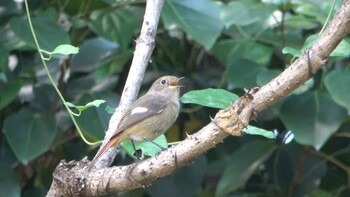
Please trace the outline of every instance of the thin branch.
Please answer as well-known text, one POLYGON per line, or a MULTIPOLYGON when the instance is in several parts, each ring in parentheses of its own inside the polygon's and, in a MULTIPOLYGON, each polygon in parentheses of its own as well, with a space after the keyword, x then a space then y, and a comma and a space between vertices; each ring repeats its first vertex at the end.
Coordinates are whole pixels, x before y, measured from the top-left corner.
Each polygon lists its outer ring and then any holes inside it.
MULTIPOLYGON (((136 99, 148 64, 150 60, 151 55, 155 46, 155 38, 160 15, 164 0, 147 0, 143 24, 142 25, 141 32, 139 37, 136 41, 136 46, 132 62, 122 95, 120 101, 119 105, 110 120, 108 129, 101 147, 106 144, 116 129, 120 120, 122 114, 136 99)), ((116 155, 118 146, 110 149, 107 153, 103 155, 99 161, 94 165, 98 168, 106 167, 110 165, 116 155)))

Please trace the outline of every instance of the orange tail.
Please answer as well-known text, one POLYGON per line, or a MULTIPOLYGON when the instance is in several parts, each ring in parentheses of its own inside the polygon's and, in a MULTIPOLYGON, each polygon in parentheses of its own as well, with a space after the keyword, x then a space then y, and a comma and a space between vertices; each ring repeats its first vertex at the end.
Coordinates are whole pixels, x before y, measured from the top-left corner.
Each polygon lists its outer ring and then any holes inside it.
POLYGON ((105 154, 109 149, 110 148, 120 143, 119 139, 120 135, 122 132, 120 132, 116 135, 112 136, 105 146, 98 152, 89 165, 88 170, 89 171, 93 168, 95 164, 103 154, 105 154))

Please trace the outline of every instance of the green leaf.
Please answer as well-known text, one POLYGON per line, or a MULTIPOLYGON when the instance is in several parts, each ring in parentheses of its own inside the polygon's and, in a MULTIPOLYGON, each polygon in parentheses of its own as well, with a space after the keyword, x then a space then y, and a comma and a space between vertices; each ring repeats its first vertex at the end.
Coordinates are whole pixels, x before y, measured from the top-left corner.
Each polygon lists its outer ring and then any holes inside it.
POLYGON ((85 103, 90 102, 89 104, 78 106, 79 111, 80 110, 85 110, 80 116, 76 117, 77 122, 81 129, 95 139, 101 140, 104 136, 104 132, 106 131, 108 126, 108 122, 111 116, 111 114, 106 113, 104 109, 106 108, 104 107, 97 107, 104 103, 106 102, 102 100, 96 100, 96 102, 91 102, 90 101, 95 99, 96 96, 90 93, 86 93, 81 97, 77 103, 85 103), (96 107, 91 107, 94 106, 96 107))
POLYGON ((23 108, 22 110, 6 118, 4 122, 4 132, 7 140, 11 148, 20 162, 25 165, 32 160, 36 158, 48 150, 56 135, 57 129, 54 117, 47 114, 40 114, 35 112, 28 108, 23 108))
POLYGON ((285 54, 290 54, 294 57, 299 57, 301 54, 302 53, 298 50, 291 47, 285 47, 282 49, 282 53, 285 54))
POLYGON ((106 102, 107 101, 103 100, 98 99, 93 101, 86 103, 88 104, 82 105, 78 105, 80 106, 74 105, 75 104, 69 102, 65 102, 65 103, 68 107, 77 109, 79 112, 79 116, 80 114, 80 113, 87 109, 91 107, 95 107, 98 108, 101 104, 106 102))
POLYGON ((0 74, 2 71, 6 71, 8 69, 9 61, 8 63, 9 57, 9 53, 4 47, 0 46, 0 74))
MULTIPOLYGON (((137 150, 142 150, 142 153, 148 156, 154 156, 162 150, 159 147, 152 143, 147 141, 145 142, 135 144, 136 151, 137 150)), ((135 151, 130 140, 127 140, 123 142, 122 141, 121 145, 127 153, 129 155, 134 158, 136 158, 134 155, 135 151)), ((166 138, 164 134, 162 134, 154 140, 152 141, 164 148, 167 148, 168 146, 166 138)))
POLYGON ((270 70, 265 70, 259 73, 258 72, 257 79, 257 85, 262 86, 266 84, 281 73, 282 72, 281 70, 273 69, 268 69, 270 70))
POLYGON ((2 196, 16 197, 20 197, 21 196, 20 183, 15 172, 14 171, 9 165, 3 162, 0 162, 0 177, 2 177, 0 180, 0 192, 2 196))
POLYGON ((0 109, 4 108, 6 106, 14 100, 17 96, 19 91, 22 86, 23 82, 20 80, 10 83, 6 84, 5 85, 1 91, 0 98, 0 109))
POLYGON ((229 159, 228 165, 225 169, 222 176, 219 181, 216 191, 216 196, 220 197, 223 196, 227 196, 231 192, 236 190, 245 184, 247 181, 256 170, 260 164, 266 160, 273 152, 275 150, 275 146, 271 143, 267 141, 253 141, 243 146, 232 154, 229 159))
POLYGON ((301 94, 309 90, 313 87, 315 82, 314 83, 314 78, 311 78, 292 92, 292 94, 301 94))
POLYGON ((301 15, 294 15, 285 20, 285 26, 289 28, 301 29, 310 30, 318 27, 319 25, 319 23, 314 19, 308 18, 310 17, 305 17, 301 15))
POLYGON ((172 27, 176 26, 183 30, 195 40, 209 50, 212 47, 219 36, 223 28, 223 24, 220 19, 220 14, 221 4, 217 2, 209 0, 194 1, 182 0, 166 0, 164 4, 162 15, 163 22, 168 29, 172 27))
POLYGON ((238 98, 238 96, 232 93, 222 89, 214 89, 208 88, 210 89, 197 90, 188 92, 181 97, 180 100, 183 103, 187 103, 198 104, 203 106, 222 109, 226 108, 238 98))
POLYGON ((221 62, 227 66, 238 59, 243 59, 248 60, 260 65, 265 65, 269 61, 273 51, 271 46, 248 39, 241 39, 239 40, 226 40, 218 42, 213 48, 214 56, 218 58, 221 62))
POLYGON ((350 56, 350 39, 348 38, 343 39, 341 42, 340 42, 336 48, 330 55, 331 57, 335 57, 346 58, 350 56))
MULTIPOLYGON (((214 196, 207 190, 203 189, 203 181, 207 175, 207 169, 208 165, 207 156, 202 155, 197 158, 191 161, 191 165, 187 165, 180 168, 170 175, 165 177, 163 177, 161 181, 155 181, 152 183, 152 187, 147 188, 147 195, 151 197, 207 197, 214 196), (200 191, 204 191, 206 195, 201 195, 200 191)), ((175 157, 176 157, 176 153, 170 153, 175 157)), ((173 161, 176 162, 176 160, 173 161)))
POLYGON ((296 9, 294 9, 296 13, 301 14, 307 16, 314 17, 320 19, 317 21, 321 22, 323 22, 325 21, 327 16, 326 13, 321 11, 319 7, 315 4, 310 3, 306 2, 302 2, 296 9), (322 19, 324 20, 321 20, 322 19))
POLYGON ((289 130, 293 132, 295 136, 295 140, 301 144, 310 145, 314 147, 318 150, 322 147, 333 133, 338 129, 346 115, 346 110, 334 103, 327 91, 317 91, 313 93, 308 92, 297 96, 292 95, 282 104, 280 111, 280 116, 282 121, 287 128, 289 130))
POLYGON ((258 135, 271 139, 275 139, 276 137, 272 131, 270 131, 256 127, 249 125, 248 124, 247 128, 246 128, 241 131, 247 134, 254 135, 258 135))
POLYGON ((349 114, 350 112, 350 96, 349 92, 350 78, 350 70, 338 69, 333 71, 332 71, 326 76, 324 81, 327 88, 332 98, 335 102, 341 106, 345 107, 348 111, 349 114))
POLYGON ((303 51, 308 48, 310 48, 319 37, 319 35, 317 34, 313 34, 315 35, 311 35, 308 37, 307 38, 305 41, 305 42, 301 50, 302 51, 303 51))
POLYGON ((137 25, 136 19, 134 14, 127 9, 121 8, 117 9, 111 9, 107 12, 105 9, 92 12, 90 16, 91 22, 90 27, 94 32, 103 37, 109 40, 116 42, 123 50, 127 49, 131 42, 135 32, 137 25))
POLYGON ((83 73, 94 71, 97 66, 98 62, 103 61, 104 59, 112 54, 116 55, 118 47, 116 44, 102 38, 93 38, 91 39, 85 40, 85 42, 80 46, 80 50, 78 54, 73 56, 71 64, 71 71, 72 73, 77 72, 85 72, 83 73))
POLYGON ((262 22, 266 20, 269 16, 271 16, 276 7, 271 4, 265 4, 259 1, 253 0, 240 0, 238 1, 233 1, 229 3, 226 5, 224 5, 221 14, 221 18, 223 22, 224 22, 226 27, 230 27, 232 25, 237 25, 244 26, 252 24, 258 22, 262 22))
MULTIPOLYGON (((70 41, 67 32, 62 28, 58 26, 54 23, 48 19, 42 18, 32 18, 32 22, 33 26, 35 32, 40 46, 42 50, 49 51, 53 51, 55 48, 63 43, 70 43, 70 41)), ((10 22, 10 27, 19 38, 29 46, 33 48, 36 48, 33 37, 28 24, 28 21, 23 19, 17 18, 12 18, 10 22)))
MULTIPOLYGON (((308 48, 310 48, 315 41, 319 38, 319 35, 317 34, 313 34, 315 35, 311 35, 306 39, 304 44, 301 50, 299 51, 296 49, 289 47, 287 47, 283 48, 282 52, 285 54, 289 53, 296 57, 299 57, 303 51, 304 51, 308 48)), ((329 56, 334 57, 346 58, 350 56, 350 39, 348 38, 344 39, 343 39, 336 48, 331 54, 331 55, 329 56)))
POLYGON ((232 62, 228 65, 227 75, 228 85, 228 89, 241 88, 251 88, 257 86, 256 81, 258 74, 264 70, 262 67, 250 61, 241 59, 239 59, 232 62))
POLYGON ((97 62, 96 67, 95 76, 96 82, 100 82, 104 80, 117 72, 121 71, 126 64, 130 61, 133 55, 133 51, 129 50, 120 54, 112 53, 97 62))
POLYGON ((68 44, 63 44, 58 46, 50 53, 55 54, 67 55, 80 53, 79 52, 79 48, 68 44))

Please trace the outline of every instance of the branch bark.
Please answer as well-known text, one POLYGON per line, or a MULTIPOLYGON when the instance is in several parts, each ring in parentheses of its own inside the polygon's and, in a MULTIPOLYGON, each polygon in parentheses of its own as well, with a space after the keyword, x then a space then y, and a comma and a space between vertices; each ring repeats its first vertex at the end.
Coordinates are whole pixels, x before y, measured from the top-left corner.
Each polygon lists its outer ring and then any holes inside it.
MULTIPOLYGON (((157 179, 168 175, 172 173, 178 168, 189 164, 197 157, 216 145, 229 135, 216 125, 215 121, 213 121, 194 134, 189 136, 176 146, 171 147, 154 157, 125 166, 116 166, 93 171, 82 177, 81 173, 84 173, 85 161, 65 163, 63 162, 57 167, 56 171, 60 171, 65 174, 65 180, 60 177, 55 177, 61 184, 68 184, 71 188, 67 191, 71 195, 93 196, 110 194, 120 191, 126 191, 146 185, 157 179)), ((326 29, 310 48, 304 52, 302 56, 277 77, 254 93, 252 93, 252 100, 244 104, 244 109, 241 111, 248 111, 252 113, 240 113, 235 115, 240 120, 251 119, 255 113, 259 113, 278 102, 312 77, 313 74, 327 62, 330 54, 344 37, 350 32, 350 0, 344 0, 344 1, 339 11, 326 29)), ((243 126, 237 126, 238 134, 243 126)), ((243 106, 236 102, 234 106, 238 107, 243 106)), ((222 114, 226 110, 222 110, 217 114, 222 114)), ((221 119, 219 115, 215 120, 221 119)))
MULTIPOLYGON (((152 53, 155 46, 155 38, 157 30, 160 14, 163 6, 164 0, 147 0, 147 2, 144 16, 144 20, 142 26, 140 35, 136 41, 136 45, 132 62, 125 85, 123 91, 119 104, 115 112, 110 119, 109 126, 102 144, 100 147, 101 148, 105 145, 112 136, 117 128, 123 113, 136 99, 141 86, 144 75, 149 61, 152 53)), ((110 166, 118 151, 117 152, 118 146, 108 149, 106 154, 102 155, 95 165, 98 169, 104 167, 110 166)))
MULTIPOLYGON (((100 148, 107 143, 109 139, 113 134, 116 129, 124 111, 136 100, 146 69, 155 45, 155 38, 161 11, 163 6, 164 0, 147 0, 143 23, 142 26, 140 35, 136 41, 136 45, 132 62, 119 105, 110 120, 108 129, 107 129, 105 137, 100 148)), ((47 194, 47 196, 76 196, 82 186, 80 181, 72 180, 74 184, 77 183, 79 185, 78 189, 69 189, 70 180, 65 179, 69 176, 68 172, 65 176, 64 174, 68 169, 63 169, 59 170, 61 165, 59 165, 53 175, 53 182, 50 189, 47 194)), ((110 166, 117 153, 117 147, 112 147, 95 163, 96 168, 100 168, 110 166)), ((73 166, 71 162, 68 166, 73 166)), ((65 162, 61 160, 61 164, 65 162)))

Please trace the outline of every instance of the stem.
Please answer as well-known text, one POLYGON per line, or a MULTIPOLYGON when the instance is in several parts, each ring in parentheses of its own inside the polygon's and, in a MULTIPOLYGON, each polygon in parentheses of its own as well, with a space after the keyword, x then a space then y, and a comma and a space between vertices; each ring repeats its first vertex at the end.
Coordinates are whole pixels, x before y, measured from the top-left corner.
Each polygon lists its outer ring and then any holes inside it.
POLYGON ((336 0, 333 0, 333 3, 331 9, 328 14, 327 18, 319 34, 320 36, 322 34, 326 27, 329 22, 331 16, 333 12, 336 2, 336 0))
POLYGON ((45 61, 45 58, 42 53, 43 50, 41 49, 36 36, 31 20, 28 4, 27 0, 24 0, 25 4, 26 12, 28 19, 29 26, 34 40, 36 46, 46 73, 50 81, 56 92, 60 98, 64 105, 73 123, 76 128, 78 133, 86 144, 91 145, 99 144, 101 142, 90 142, 85 138, 76 121, 74 117, 70 111, 69 107, 66 105, 65 104, 66 102, 63 96, 58 88, 55 83, 50 73, 45 61))

